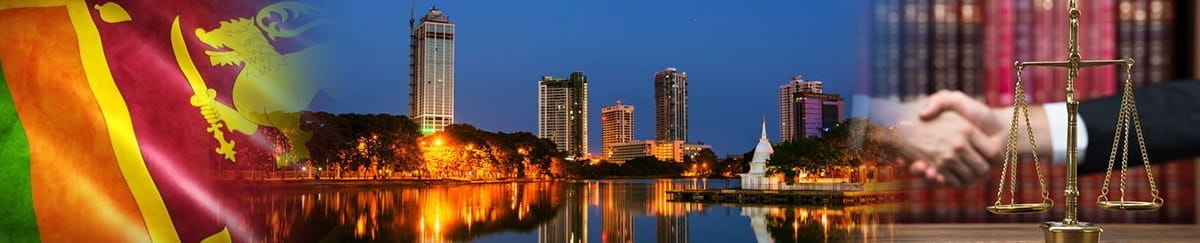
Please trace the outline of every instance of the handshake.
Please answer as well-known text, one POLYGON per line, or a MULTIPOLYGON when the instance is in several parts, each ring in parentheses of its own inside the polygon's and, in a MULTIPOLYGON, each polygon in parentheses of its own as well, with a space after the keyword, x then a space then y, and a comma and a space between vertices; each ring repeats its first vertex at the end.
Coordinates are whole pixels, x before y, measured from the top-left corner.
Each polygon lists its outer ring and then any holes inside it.
MULTIPOLYGON (((1002 164, 1011 125, 1019 120, 1005 120, 1012 114, 1013 108, 992 108, 960 92, 954 91, 941 91, 925 99, 902 104, 903 108, 890 111, 917 115, 899 121, 896 129, 900 135, 899 156, 908 163, 910 172, 914 175, 937 183, 956 187, 968 185, 988 178, 992 166, 1002 164)), ((1050 145, 1047 120, 1041 106, 1030 105, 1028 113, 1029 121, 1037 144, 1050 145)), ((1017 142, 1018 157, 1030 156, 1034 148, 1027 142, 1017 142)), ((1018 141, 1028 141, 1025 126, 1017 126, 1018 141)), ((1046 155, 1049 151, 1038 151, 1046 155)))

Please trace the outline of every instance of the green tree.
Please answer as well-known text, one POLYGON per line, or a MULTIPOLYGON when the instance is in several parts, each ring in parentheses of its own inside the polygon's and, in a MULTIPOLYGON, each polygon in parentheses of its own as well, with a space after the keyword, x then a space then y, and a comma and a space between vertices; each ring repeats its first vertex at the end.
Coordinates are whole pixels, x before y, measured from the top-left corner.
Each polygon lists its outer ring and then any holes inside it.
POLYGON ((714 152, 710 149, 705 148, 699 151, 693 156, 687 156, 684 158, 686 168, 697 168, 696 172, 701 176, 707 176, 713 174, 714 170, 718 165, 719 160, 714 152))
POLYGON ((833 125, 827 130, 823 131, 819 137, 807 137, 774 145, 774 153, 768 161, 768 165, 783 173, 790 179, 796 175, 797 170, 817 170, 840 166, 855 166, 866 163, 873 164, 881 164, 893 161, 897 158, 896 135, 891 130, 872 125, 866 118, 854 117, 833 125))

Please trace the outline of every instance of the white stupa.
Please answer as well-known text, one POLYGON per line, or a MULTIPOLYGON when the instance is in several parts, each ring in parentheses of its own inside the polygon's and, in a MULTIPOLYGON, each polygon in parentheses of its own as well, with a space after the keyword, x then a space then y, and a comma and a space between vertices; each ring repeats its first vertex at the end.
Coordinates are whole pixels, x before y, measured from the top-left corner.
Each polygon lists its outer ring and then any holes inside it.
POLYGON ((765 164, 773 152, 772 146, 767 137, 765 119, 762 121, 762 128, 761 137, 755 148, 751 162, 749 163, 750 169, 748 173, 740 174, 743 189, 768 189, 777 184, 773 180, 765 175, 765 164))

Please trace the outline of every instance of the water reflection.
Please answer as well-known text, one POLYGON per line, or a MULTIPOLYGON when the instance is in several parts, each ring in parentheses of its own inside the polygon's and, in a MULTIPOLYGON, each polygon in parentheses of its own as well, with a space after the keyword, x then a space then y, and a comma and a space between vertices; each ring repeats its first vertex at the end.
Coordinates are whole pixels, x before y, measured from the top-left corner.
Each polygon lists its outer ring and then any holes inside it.
POLYGON ((279 191, 254 194, 241 199, 250 226, 262 227, 254 230, 264 233, 264 241, 282 241, 334 239, 393 241, 419 241, 436 242, 450 240, 469 240, 483 234, 508 230, 529 232, 555 216, 562 203, 562 184, 550 183, 515 183, 460 186, 435 186, 423 188, 388 189, 350 189, 307 191, 279 191))
POLYGON ((819 241, 857 238, 876 239, 879 225, 893 222, 887 207, 875 206, 843 208, 814 208, 717 205, 669 202, 665 191, 701 188, 724 188, 737 182, 680 179, 676 180, 604 180, 559 182, 480 184, 395 188, 362 188, 307 190, 275 190, 261 191, 237 198, 248 224, 266 241, 385 241, 418 242, 467 241, 610 242, 652 241, 663 242, 714 241, 819 241))
POLYGON ((811 242, 857 240, 875 241, 879 239, 879 225, 889 225, 894 222, 893 211, 894 205, 874 205, 872 206, 859 206, 833 209, 829 208, 812 208, 744 207, 741 214, 750 218, 756 238, 761 242, 773 240, 788 241, 811 242))
MULTIPOLYGON (((689 235, 687 222, 689 213, 704 211, 703 204, 669 202, 666 192, 672 190, 706 188, 710 185, 707 180, 648 180, 604 181, 581 181, 587 189, 588 206, 598 209, 600 217, 597 221, 601 224, 598 241, 603 242, 631 242, 640 229, 635 226, 634 217, 654 217, 653 233, 657 242, 687 242, 689 235)), ((539 242, 586 242, 587 238, 576 241, 559 237, 540 237, 539 242)))

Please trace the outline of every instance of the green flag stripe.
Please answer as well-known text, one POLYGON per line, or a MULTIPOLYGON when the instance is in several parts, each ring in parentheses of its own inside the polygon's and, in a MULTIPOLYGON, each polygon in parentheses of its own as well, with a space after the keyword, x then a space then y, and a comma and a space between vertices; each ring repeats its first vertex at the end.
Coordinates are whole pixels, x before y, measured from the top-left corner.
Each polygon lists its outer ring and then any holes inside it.
POLYGON ((40 242, 37 223, 34 213, 30 173, 30 157, 28 143, 25 131, 19 118, 10 92, 3 74, 3 68, 0 66, 0 206, 0 230, 0 242, 40 242))

